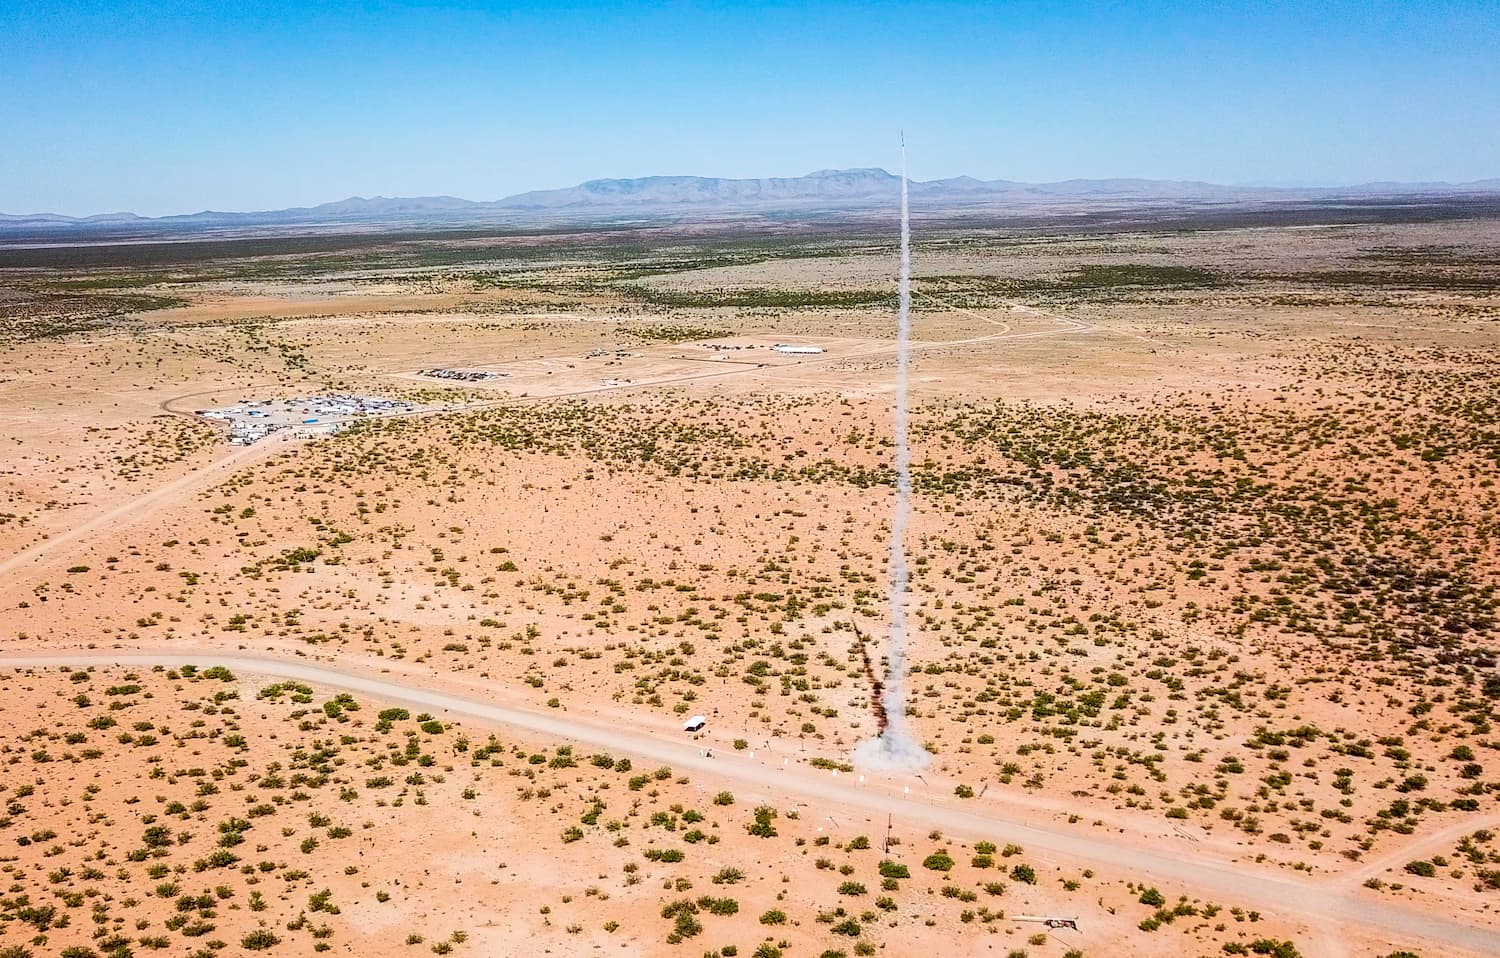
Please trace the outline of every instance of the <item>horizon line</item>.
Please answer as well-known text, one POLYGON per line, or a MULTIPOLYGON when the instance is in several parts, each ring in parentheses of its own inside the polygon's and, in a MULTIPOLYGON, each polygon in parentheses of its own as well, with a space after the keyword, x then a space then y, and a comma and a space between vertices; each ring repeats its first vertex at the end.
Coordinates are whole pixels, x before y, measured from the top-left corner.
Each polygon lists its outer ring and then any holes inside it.
MULTIPOLYGON (((80 223, 92 220, 129 219, 155 221, 211 215, 243 216, 311 211, 348 202, 451 201, 478 206, 500 204, 528 195, 570 191, 601 183, 642 182, 652 180, 690 180, 727 182, 798 181, 826 175, 869 173, 883 174, 894 182, 902 178, 880 166, 838 168, 820 168, 801 175, 745 177, 684 173, 673 173, 591 178, 565 186, 539 187, 480 201, 445 192, 398 194, 353 194, 312 204, 249 209, 205 208, 172 213, 140 214, 130 210, 115 210, 81 214, 69 214, 43 210, 20 213, 0 212, 0 218, 11 220, 53 219, 80 223)), ((1123 176, 1070 177, 1052 180, 983 179, 966 174, 924 180, 908 179, 914 187, 968 180, 985 184, 1006 184, 1021 187, 1044 187, 1083 183, 1177 184, 1222 189, 1267 192, 1310 190, 1328 191, 1379 188, 1416 188, 1459 189, 1482 186, 1500 190, 1500 175, 1469 180, 1405 180, 1383 179, 1348 181, 1255 180, 1223 183, 1210 180, 1175 177, 1123 176)))

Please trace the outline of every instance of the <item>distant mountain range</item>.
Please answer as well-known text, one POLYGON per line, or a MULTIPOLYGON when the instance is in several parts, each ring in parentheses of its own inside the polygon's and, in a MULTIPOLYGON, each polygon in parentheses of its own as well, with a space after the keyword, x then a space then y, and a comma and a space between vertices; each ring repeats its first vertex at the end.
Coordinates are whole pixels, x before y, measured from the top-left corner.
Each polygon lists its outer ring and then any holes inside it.
MULTIPOLYGON (((472 201, 450 196, 349 198, 316 206, 253 212, 212 211, 152 218, 123 212, 77 218, 45 213, 25 215, 0 214, 0 231, 139 230, 159 231, 404 224, 456 225, 547 220, 580 220, 782 211, 828 212, 864 210, 895 203, 901 178, 883 169, 820 170, 801 177, 748 179, 678 176, 594 180, 569 188, 527 192, 492 201, 472 201)), ((1220 204, 1498 193, 1500 177, 1467 183, 1371 183, 1346 187, 1238 187, 1191 181, 1132 179, 1076 179, 1043 184, 957 177, 909 184, 914 203, 931 210, 996 209, 1107 203, 1220 204)))

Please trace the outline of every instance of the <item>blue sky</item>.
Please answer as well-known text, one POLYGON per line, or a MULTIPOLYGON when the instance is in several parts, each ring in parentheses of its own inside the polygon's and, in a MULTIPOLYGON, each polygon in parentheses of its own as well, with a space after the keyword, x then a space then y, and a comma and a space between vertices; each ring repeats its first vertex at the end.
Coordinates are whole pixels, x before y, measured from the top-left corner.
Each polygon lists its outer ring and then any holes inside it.
POLYGON ((480 200, 602 177, 684 173, 729 176, 797 175, 819 168, 897 165, 896 130, 905 127, 916 179, 958 175, 1026 180, 1119 176, 1199 179, 1230 183, 1347 183, 1374 180, 1464 180, 1500 176, 1500 2, 1384 2, 851 4, 617 3, 171 2, 0 0, 0 211, 86 213, 129 210, 145 214, 308 205, 352 195, 457 195, 480 200))

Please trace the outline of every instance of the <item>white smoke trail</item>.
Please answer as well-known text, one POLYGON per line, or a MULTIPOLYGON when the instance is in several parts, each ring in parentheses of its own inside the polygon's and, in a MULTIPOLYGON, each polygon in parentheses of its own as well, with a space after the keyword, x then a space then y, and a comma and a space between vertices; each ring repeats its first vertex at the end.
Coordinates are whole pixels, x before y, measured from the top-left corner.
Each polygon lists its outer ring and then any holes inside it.
POLYGON ((901 770, 920 770, 930 763, 930 755, 912 736, 906 715, 907 635, 906 595, 909 579, 904 542, 910 514, 912 489, 908 429, 908 393, 910 322, 910 224, 906 156, 903 135, 900 194, 900 246, 894 431, 896 486, 889 551, 891 576, 888 669, 883 698, 887 720, 886 728, 876 737, 856 748, 856 756, 869 765, 901 770))

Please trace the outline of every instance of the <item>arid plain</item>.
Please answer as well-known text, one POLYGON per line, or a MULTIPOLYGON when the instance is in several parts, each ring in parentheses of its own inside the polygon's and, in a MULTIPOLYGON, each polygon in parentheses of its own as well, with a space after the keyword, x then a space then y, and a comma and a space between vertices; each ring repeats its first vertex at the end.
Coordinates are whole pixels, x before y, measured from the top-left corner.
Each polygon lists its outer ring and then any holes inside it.
POLYGON ((888 619, 895 252, 886 225, 772 230, 638 228, 584 232, 232 240, 0 252, 0 955, 380 954, 825 956, 830 955, 1480 955, 1500 949, 1500 489, 1500 220, 1484 209, 1440 215, 1123 227, 986 228, 919 221, 915 256, 910 721, 933 756, 920 776, 858 767, 852 750, 876 728, 861 646, 879 666, 888 619), (331 391, 417 400, 426 413, 360 422, 336 436, 234 445, 196 409, 331 391), (420 375, 433 367, 495 373, 476 383, 420 375), (1076 931, 1023 919, 1076 918, 1076 931))

